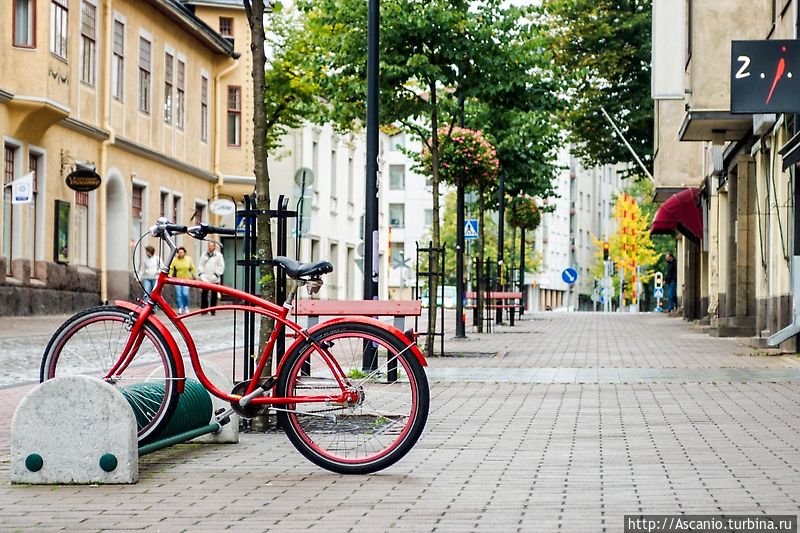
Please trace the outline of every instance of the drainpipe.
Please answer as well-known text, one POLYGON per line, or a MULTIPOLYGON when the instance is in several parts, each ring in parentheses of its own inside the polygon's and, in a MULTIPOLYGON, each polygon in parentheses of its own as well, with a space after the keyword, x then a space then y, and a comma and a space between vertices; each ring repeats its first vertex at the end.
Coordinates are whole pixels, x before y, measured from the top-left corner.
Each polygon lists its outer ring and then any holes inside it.
MULTIPOLYGON (((791 264, 791 289, 793 304, 793 319, 790 325, 769 337, 768 342, 769 347, 775 347, 796 335, 800 333, 800 209, 796 204, 793 208, 794 227, 793 248, 794 253, 791 264)), ((794 185, 793 190, 794 199, 800 198, 800 182, 797 175, 795 163, 791 171, 794 185)), ((800 36, 800 8, 795 1, 795 15, 796 19, 795 34, 795 40, 800 36)), ((800 130, 800 114, 795 114, 794 118, 793 135, 797 135, 800 130)))
POLYGON ((213 139, 213 153, 214 159, 212 172, 217 178, 217 182, 214 186, 214 197, 219 197, 219 192, 224 183, 224 178, 220 171, 219 167, 221 144, 221 137, 218 133, 218 126, 220 110, 222 109, 219 105, 222 92, 219 87, 220 80, 238 66, 238 60, 241 54, 237 52, 233 54, 232 62, 225 68, 214 75, 214 89, 216 97, 215 101, 217 105, 214 110, 213 119, 213 127, 210 132, 214 132, 213 139))
MULTIPOLYGON (((103 6, 105 33, 105 44, 100 48, 101 58, 99 64, 104 66, 104 74, 100 81, 100 91, 102 102, 102 111, 101 118, 102 128, 109 133, 109 137, 102 141, 100 148, 98 172, 103 178, 107 178, 107 160, 108 146, 115 142, 115 133, 110 120, 110 89, 111 67, 110 63, 111 41, 113 34, 112 0, 103 0, 103 6)), ((100 271, 100 301, 105 304, 108 300, 107 239, 106 186, 102 186, 98 189, 97 206, 99 213, 99 242, 100 240, 98 263, 100 271)))

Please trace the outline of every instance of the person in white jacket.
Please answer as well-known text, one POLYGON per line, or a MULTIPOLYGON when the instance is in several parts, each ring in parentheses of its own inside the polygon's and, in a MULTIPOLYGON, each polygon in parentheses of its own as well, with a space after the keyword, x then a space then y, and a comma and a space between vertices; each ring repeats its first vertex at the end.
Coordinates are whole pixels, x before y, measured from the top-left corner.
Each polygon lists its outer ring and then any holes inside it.
MULTIPOLYGON (((198 267, 198 273, 200 280, 212 283, 220 283, 221 277, 224 272, 225 266, 224 258, 221 252, 217 251, 217 247, 215 243, 209 241, 206 253, 201 256, 198 267)), ((209 307, 209 291, 211 295, 210 307, 215 307, 217 304, 217 299, 218 295, 217 291, 210 291, 204 288, 201 292, 201 309, 205 309, 209 307)), ((215 315, 214 310, 210 314, 215 315)))
POLYGON ((150 294, 154 288, 160 271, 163 266, 163 262, 159 256, 155 255, 155 247, 148 245, 145 249, 146 255, 142 258, 141 265, 141 281, 146 294, 150 294))

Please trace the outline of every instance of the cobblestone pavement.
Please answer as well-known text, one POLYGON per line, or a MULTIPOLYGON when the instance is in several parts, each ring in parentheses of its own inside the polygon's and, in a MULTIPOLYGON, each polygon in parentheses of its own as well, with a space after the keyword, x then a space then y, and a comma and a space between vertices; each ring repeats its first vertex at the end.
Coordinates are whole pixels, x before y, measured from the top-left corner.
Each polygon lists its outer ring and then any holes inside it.
MULTIPOLYGON (((655 513, 798 514, 800 481, 800 366, 796 357, 752 351, 732 340, 711 338, 678 319, 664 316, 573 313, 527 314, 522 321, 491 334, 470 334, 467 340, 447 340, 447 357, 430 358, 432 405, 428 426, 417 446, 398 465, 370 476, 339 476, 319 469, 297 454, 281 432, 243 434, 239 445, 180 445, 143 457, 139 484, 128 486, 0 486, 0 530, 222 530, 253 531, 313 529, 317 531, 622 531, 624 514, 655 513)), ((8 387, 0 392, 0 413, 7 418, 26 387, 8 387)), ((0 343, 11 336, 20 345, 37 336, 36 327, 17 335, 0 335, 0 343)), ((7 457, 7 430, 0 435, 0 457, 7 457)), ((9 480, 8 459, 0 464, 0 479, 9 480)), ((9 355, 0 348, 0 361, 9 355)))

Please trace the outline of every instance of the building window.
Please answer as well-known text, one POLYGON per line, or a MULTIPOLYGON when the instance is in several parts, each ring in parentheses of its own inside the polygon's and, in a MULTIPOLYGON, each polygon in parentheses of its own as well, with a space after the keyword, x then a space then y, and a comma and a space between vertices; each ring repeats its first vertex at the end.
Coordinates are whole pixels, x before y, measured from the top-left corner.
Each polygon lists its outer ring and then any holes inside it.
POLYGON ((335 199, 337 198, 337 185, 338 175, 337 171, 338 159, 337 150, 332 148, 331 153, 331 197, 335 199))
POLYGON ((76 241, 75 246, 77 263, 83 265, 88 265, 89 231, 89 218, 88 214, 89 196, 89 192, 75 192, 76 218, 76 241))
POLYGON ((183 129, 185 122, 185 63, 179 59, 177 63, 177 83, 176 106, 176 124, 178 128, 183 129))
POLYGON ((200 136, 202 141, 207 141, 208 137, 208 78, 205 76, 201 76, 201 112, 200 121, 201 119, 200 136))
POLYGON ((95 82, 95 60, 96 38, 96 7, 85 0, 82 1, 81 8, 81 82, 94 86, 95 82))
POLYGON ((228 41, 232 47, 234 46, 233 27, 233 18, 227 17, 219 17, 219 31, 220 35, 228 41))
POLYGON ((167 52, 165 53, 164 74, 164 122, 171 124, 172 122, 173 82, 173 73, 174 59, 173 55, 167 52))
POLYGON ((151 42, 140 36, 139 43, 139 110, 149 114, 151 110, 151 42))
POLYGON ((348 188, 347 192, 348 198, 348 203, 352 206, 354 203, 354 160, 352 156, 348 158, 348 188))
POLYGON ((390 204, 389 209, 390 227, 395 228, 404 228, 404 204, 390 204))
POLYGON ((161 191, 160 195, 159 210, 159 217, 167 217, 167 209, 169 193, 161 191))
POLYGON ((390 165, 389 176, 390 174, 390 190, 405 190, 405 175, 404 173, 405 169, 405 165, 390 165))
POLYGON ((51 31, 50 42, 50 51, 57 56, 66 60, 68 52, 68 0, 52 0, 51 5, 50 27, 51 31))
POLYGON ((35 0, 14 0, 13 9, 13 45, 18 47, 35 48, 35 0))
POLYGON ((6 259, 6 263, 7 273, 10 275, 12 254, 13 223, 12 188, 11 184, 14 180, 15 170, 15 160, 17 148, 9 145, 4 145, 3 198, 2 239, 2 254, 6 259))
POLYGON ((228 133, 227 142, 229 146, 240 146, 241 142, 240 136, 241 132, 241 88, 228 86, 228 133))
POLYGON ((113 46, 112 69, 112 93, 115 98, 121 101, 124 99, 124 39, 125 27, 123 23, 119 21, 114 22, 113 46))
POLYGON ((424 212, 424 225, 427 227, 431 226, 433 221, 433 210, 431 209, 425 209, 424 212))
POLYGON ((172 213, 172 219, 175 223, 179 223, 179 216, 181 208, 181 198, 177 196, 173 196, 172 213))
POLYGON ((205 221, 205 211, 206 205, 199 203, 195 203, 195 209, 193 219, 193 224, 198 225, 205 221))
POLYGON ((137 240, 143 233, 143 202, 145 187, 138 185, 133 185, 132 189, 131 206, 131 233, 130 238, 133 240, 137 240))
POLYGON ((32 194, 33 200, 29 207, 28 216, 29 214, 28 224, 32 231, 28 232, 28 242, 29 256, 34 265, 37 259, 36 254, 36 244, 40 238, 41 229, 38 219, 38 207, 39 203, 38 190, 38 184, 40 177, 41 160, 42 156, 33 152, 29 152, 29 171, 32 175, 32 194))

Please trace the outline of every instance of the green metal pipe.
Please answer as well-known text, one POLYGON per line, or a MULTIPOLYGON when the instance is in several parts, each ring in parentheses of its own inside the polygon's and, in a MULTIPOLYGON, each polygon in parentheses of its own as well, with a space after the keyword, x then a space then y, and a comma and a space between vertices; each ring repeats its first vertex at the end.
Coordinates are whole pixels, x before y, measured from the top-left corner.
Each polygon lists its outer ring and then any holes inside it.
POLYGON ((218 432, 221 428, 219 423, 216 422, 191 430, 166 438, 155 441, 138 448, 138 455, 142 456, 167 447, 172 445, 181 443, 209 433, 218 432))

